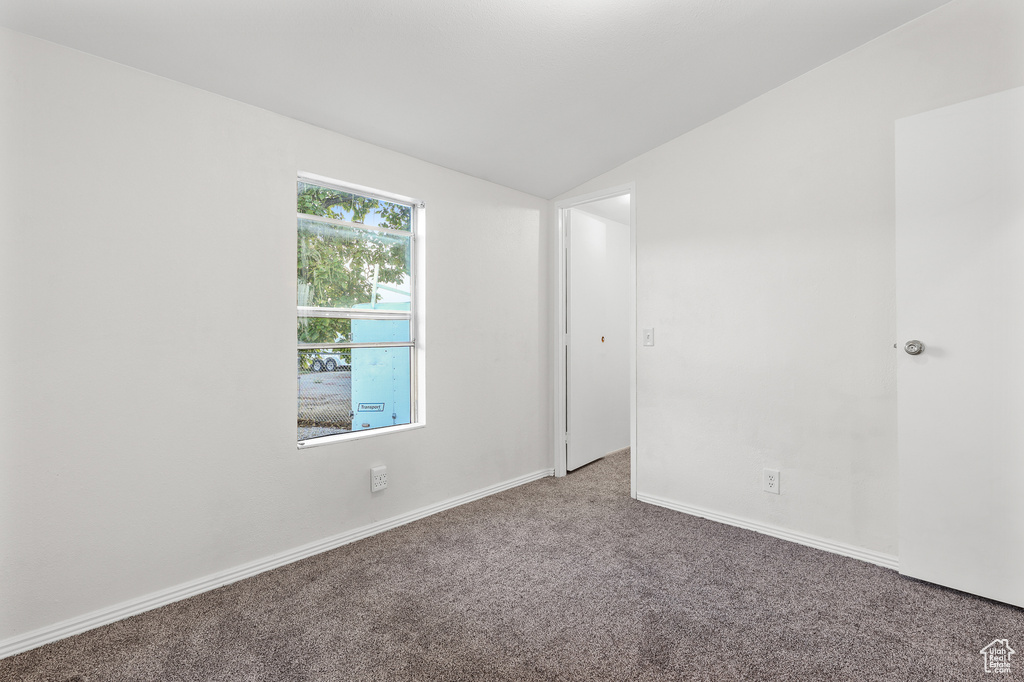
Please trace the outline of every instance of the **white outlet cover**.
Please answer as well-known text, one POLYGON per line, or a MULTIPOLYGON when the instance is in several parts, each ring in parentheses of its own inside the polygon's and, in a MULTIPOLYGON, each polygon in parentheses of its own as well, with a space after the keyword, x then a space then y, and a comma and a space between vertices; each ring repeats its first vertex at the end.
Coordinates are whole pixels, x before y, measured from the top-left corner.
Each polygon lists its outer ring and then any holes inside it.
POLYGON ((769 469, 763 469, 763 491, 774 494, 780 494, 780 474, 779 470, 769 469))
POLYGON ((375 492, 387 488, 387 470, 386 466, 371 467, 371 492, 375 492))

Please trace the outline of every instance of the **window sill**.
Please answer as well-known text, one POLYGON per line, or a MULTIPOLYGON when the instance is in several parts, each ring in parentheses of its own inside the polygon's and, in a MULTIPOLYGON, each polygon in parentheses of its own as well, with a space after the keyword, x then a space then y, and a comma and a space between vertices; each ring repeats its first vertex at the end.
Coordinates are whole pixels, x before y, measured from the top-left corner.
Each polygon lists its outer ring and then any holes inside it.
POLYGON ((426 423, 412 423, 363 431, 359 431, 322 437, 299 442, 297 444, 297 449, 301 450, 320 446, 333 444, 348 441, 352 441, 419 429, 425 427, 426 423))

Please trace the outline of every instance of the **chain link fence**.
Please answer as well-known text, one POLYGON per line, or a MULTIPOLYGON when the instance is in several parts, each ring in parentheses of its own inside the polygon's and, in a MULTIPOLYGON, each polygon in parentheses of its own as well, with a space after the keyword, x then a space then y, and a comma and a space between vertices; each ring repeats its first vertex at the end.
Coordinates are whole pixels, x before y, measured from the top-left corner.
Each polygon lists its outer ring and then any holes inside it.
POLYGON ((352 424, 351 382, 351 367, 348 359, 341 354, 327 351, 301 350, 298 356, 298 380, 297 413, 298 440, 349 432, 352 424))

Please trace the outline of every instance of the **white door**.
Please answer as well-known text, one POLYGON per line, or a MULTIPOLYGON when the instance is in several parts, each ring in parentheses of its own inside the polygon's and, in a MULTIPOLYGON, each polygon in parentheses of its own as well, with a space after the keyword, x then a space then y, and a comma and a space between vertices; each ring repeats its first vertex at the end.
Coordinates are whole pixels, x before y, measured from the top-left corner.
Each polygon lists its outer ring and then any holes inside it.
POLYGON ((898 398, 900 520, 900 572, 906 575, 1024 607, 1024 243, 1024 87, 1015 89, 897 121, 896 133, 898 398), (922 341, 925 349, 916 356, 903 349, 910 340, 922 341))
POLYGON ((571 471, 630 444, 629 357, 632 331, 629 322, 629 227, 612 220, 598 217, 577 209, 568 210, 566 229, 568 238, 568 301, 567 454, 567 470, 571 471))

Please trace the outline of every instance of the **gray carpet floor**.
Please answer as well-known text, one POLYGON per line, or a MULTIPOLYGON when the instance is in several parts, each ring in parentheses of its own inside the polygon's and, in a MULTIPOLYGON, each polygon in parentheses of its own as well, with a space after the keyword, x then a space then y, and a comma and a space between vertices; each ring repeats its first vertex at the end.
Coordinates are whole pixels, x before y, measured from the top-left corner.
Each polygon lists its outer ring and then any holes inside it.
POLYGON ((946 680, 1019 679, 1024 675, 1024 624, 1023 610, 902 577, 890 570, 631 500, 628 495, 628 455, 619 453, 559 479, 543 479, 228 586, 0 661, 0 680, 108 681, 113 680, 482 680, 651 680, 946 680), (980 650, 995 638, 1005 638, 1022 653, 1009 675, 985 675, 980 650))

